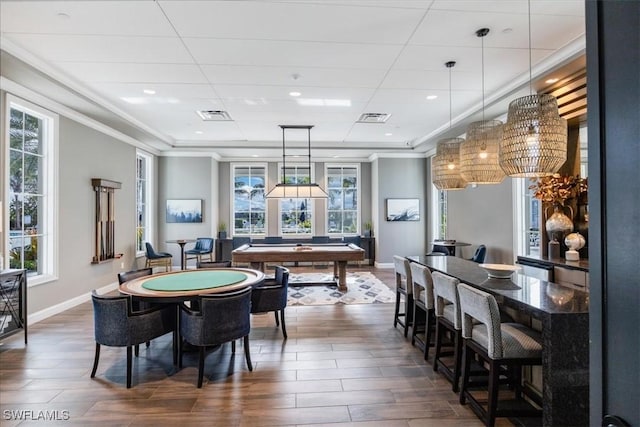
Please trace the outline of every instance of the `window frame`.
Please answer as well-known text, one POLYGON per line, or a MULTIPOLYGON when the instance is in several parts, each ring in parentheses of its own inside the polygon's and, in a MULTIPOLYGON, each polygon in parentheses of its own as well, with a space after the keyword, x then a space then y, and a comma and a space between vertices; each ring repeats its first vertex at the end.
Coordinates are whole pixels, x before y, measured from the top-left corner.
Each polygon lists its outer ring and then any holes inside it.
MULTIPOLYGON (((329 225, 329 202, 325 203, 326 233, 329 236, 341 237, 346 236, 361 235, 362 229, 362 215, 361 208, 362 210, 361 171, 361 165, 357 163, 325 163, 325 188, 328 195, 331 189, 329 186, 329 168, 341 168, 342 170, 346 168, 356 168, 356 198, 357 202, 356 215, 357 224, 355 233, 346 233, 342 231, 339 233, 331 233, 329 225)), ((344 206, 341 212, 345 211, 344 206)), ((344 190, 345 187, 340 187, 344 190)), ((350 212, 353 210, 347 210, 350 212)))
MULTIPOLYGON (((59 133, 59 115, 17 96, 7 93, 5 101, 4 117, 5 123, 5 132, 3 132, 5 165, 3 196, 4 211, 9 212, 9 203, 10 157, 11 150, 10 143, 10 118, 12 109, 18 110, 42 120, 43 131, 42 152, 42 174, 43 178, 42 189, 42 218, 38 218, 38 222, 42 225, 42 251, 40 256, 42 265, 40 274, 28 274, 28 287, 31 287, 58 280, 59 262, 58 207, 59 199, 58 189, 59 133)), ((10 232, 4 232, 2 244, 4 249, 8 249, 10 232)), ((2 221, 3 230, 9 230, 9 215, 5 215, 2 221)), ((8 265, 8 251, 2 255, 3 265, 8 265)))
POLYGON ((136 216, 135 221, 136 233, 134 238, 136 250, 136 257, 138 257, 146 255, 146 249, 143 242, 150 242, 154 245, 154 239, 152 239, 154 227, 153 208, 154 204, 153 193, 153 170, 153 162, 154 158, 151 154, 137 148, 136 153, 136 180, 135 203, 136 209, 135 214, 136 216), (138 232, 139 228, 137 214, 138 216, 138 206, 139 202, 138 185, 140 179, 138 171, 138 159, 144 159, 145 165, 145 175, 144 180, 146 184, 145 189, 145 198, 146 202, 144 211, 145 219, 143 229, 147 232, 143 235, 142 242, 142 247, 138 249, 138 232))
MULTIPOLYGON (((268 216, 269 206, 268 199, 265 198, 264 211, 264 233, 236 234, 235 229, 235 170, 238 168, 264 168, 264 174, 265 186, 264 190, 265 196, 268 191, 269 174, 268 163, 230 163, 230 220, 227 229, 230 237, 238 236, 247 237, 258 237, 260 238, 266 236, 268 231, 268 216)), ((249 215, 251 215, 251 211, 250 209, 249 215)))
MULTIPOLYGON (((316 226, 316 212, 314 199, 306 198, 307 204, 307 212, 310 212, 311 216, 311 227, 309 233, 283 233, 282 220, 282 204, 283 200, 279 199, 277 202, 278 210, 277 208, 278 222, 278 236, 282 236, 284 238, 307 238, 313 236, 317 227, 316 226)), ((311 183, 315 182, 315 163, 310 163, 294 162, 286 163, 286 169, 295 168, 297 174, 298 168, 310 168, 309 177, 311 183)), ((283 173, 284 163, 279 161, 277 165, 278 181, 280 184, 284 178, 286 183, 286 176, 284 171, 283 173)))

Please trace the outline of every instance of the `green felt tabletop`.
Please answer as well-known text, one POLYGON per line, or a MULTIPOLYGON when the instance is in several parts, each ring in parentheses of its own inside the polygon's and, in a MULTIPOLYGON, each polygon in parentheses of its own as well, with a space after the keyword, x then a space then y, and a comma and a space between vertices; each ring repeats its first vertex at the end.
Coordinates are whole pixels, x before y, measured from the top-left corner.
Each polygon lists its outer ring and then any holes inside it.
POLYGON ((156 291, 184 291, 208 289, 225 286, 241 282, 247 279, 246 273, 230 271, 193 271, 189 272, 168 275, 146 280, 142 285, 143 288, 156 291))

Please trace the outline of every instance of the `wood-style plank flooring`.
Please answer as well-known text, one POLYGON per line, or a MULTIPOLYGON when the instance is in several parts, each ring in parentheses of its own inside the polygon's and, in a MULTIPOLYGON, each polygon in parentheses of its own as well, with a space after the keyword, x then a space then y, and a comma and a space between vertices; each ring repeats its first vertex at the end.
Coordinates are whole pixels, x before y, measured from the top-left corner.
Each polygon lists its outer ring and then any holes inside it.
MULTIPOLYGON (((179 426, 319 426, 406 427, 410 426, 469 427, 482 425, 468 407, 460 405, 448 382, 423 361, 422 353, 405 339, 400 328, 393 329, 393 304, 339 305, 287 307, 286 315, 289 339, 284 341, 272 314, 253 316, 250 340, 254 372, 247 371, 240 342, 234 358, 228 344, 206 358, 205 382, 202 389, 196 389, 197 365, 196 353, 185 355, 185 367, 178 372, 172 363, 170 335, 154 340, 149 348, 141 347, 140 357, 134 359, 132 389, 125 388, 126 352, 124 348, 103 347, 96 379, 90 379, 94 350, 92 305, 88 302, 34 325, 29 330, 29 344, 25 347, 21 333, 8 338, 0 345, 0 425, 5 426, 22 425, 179 426), (11 412, 21 410, 34 417, 44 414, 55 415, 60 421, 21 421, 9 419, 11 412)), ((393 271, 364 267, 393 288, 393 271)), ((509 420, 499 418, 497 426, 513 426, 509 420)))

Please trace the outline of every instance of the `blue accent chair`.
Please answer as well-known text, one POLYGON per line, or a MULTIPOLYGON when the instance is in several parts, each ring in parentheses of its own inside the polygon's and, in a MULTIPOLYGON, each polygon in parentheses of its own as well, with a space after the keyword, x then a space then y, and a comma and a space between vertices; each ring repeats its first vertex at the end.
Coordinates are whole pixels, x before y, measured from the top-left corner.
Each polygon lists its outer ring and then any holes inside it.
POLYGON ((475 262, 478 263, 484 263, 485 258, 487 249, 485 245, 479 245, 475 252, 473 256, 470 260, 475 262))
POLYGON ((166 271, 171 271, 172 254, 164 252, 156 252, 153 247, 149 242, 145 242, 146 252, 146 262, 145 267, 150 268, 148 267, 159 266, 165 267, 166 271))
POLYGON ((213 261, 214 238, 204 237, 206 238, 199 237, 196 241, 194 248, 184 251, 185 257, 185 265, 189 259, 196 259, 198 264, 202 259, 204 257, 208 257, 209 261, 213 261))
POLYGON ((274 312, 275 318, 276 326, 281 326, 284 338, 287 339, 284 311, 287 305, 287 298, 289 278, 290 271, 286 268, 281 266, 275 266, 275 274, 273 279, 266 279, 260 284, 253 288, 251 300, 252 301, 251 310, 252 314, 261 313, 274 312), (280 314, 280 322, 278 318, 278 311, 280 314))

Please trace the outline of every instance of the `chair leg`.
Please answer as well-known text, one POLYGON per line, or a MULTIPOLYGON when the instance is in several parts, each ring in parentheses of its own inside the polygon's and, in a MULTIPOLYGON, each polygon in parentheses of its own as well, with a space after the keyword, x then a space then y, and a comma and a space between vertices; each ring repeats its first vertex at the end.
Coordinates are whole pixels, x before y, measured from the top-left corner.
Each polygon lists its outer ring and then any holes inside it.
POLYGON ((466 395, 470 372, 470 366, 471 360, 473 356, 472 351, 465 345, 463 348, 463 353, 462 378, 462 382, 459 399, 460 404, 464 405, 466 402, 466 395))
POLYGON ((90 377, 93 378, 94 378, 97 370, 99 360, 100 350, 100 344, 96 343, 95 354, 93 368, 90 377))
POLYGON ((126 381, 127 385, 126 386, 127 388, 131 388, 132 366, 132 346, 127 346, 127 366, 126 381))
POLYGON ((249 341, 249 337, 247 334, 244 338, 244 347, 245 355, 247 366, 249 371, 253 371, 253 368, 250 355, 249 341))
POLYGON ((274 311, 275 322, 277 327, 281 326, 280 325, 279 323, 278 312, 276 311, 274 311))
POLYGON ((139 346, 137 343, 134 347, 134 353, 135 357, 139 357, 139 346))
POLYGON ((413 304, 413 300, 412 295, 408 294, 407 293, 405 300, 405 320, 404 335, 405 339, 408 335, 408 331, 409 327, 413 325, 413 313, 411 309, 410 308, 413 304))
POLYGON ((205 348, 204 346, 200 346, 199 351, 198 375, 197 389, 202 387, 203 379, 204 364, 205 348))
MULTIPOLYGON (((434 309, 427 309, 425 316, 425 340, 424 361, 428 360, 429 347, 431 343, 432 337, 432 329, 434 325, 434 309)), ((414 322, 415 324, 415 317, 414 322)))
POLYGON ((288 338, 286 330, 285 320, 285 316, 284 309, 282 309, 281 311, 280 309, 281 325, 282 330, 284 338, 285 339, 287 339, 288 338))
POLYGON ((236 349, 236 345, 235 340, 232 340, 231 343, 232 353, 235 354, 236 349))
POLYGON ((460 330, 456 330, 454 334, 454 380, 452 389, 454 392, 458 392, 461 372, 462 354, 462 338, 460 330))
POLYGON ((401 295, 399 291, 396 291, 396 300, 395 304, 394 321, 393 323, 394 329, 397 325, 399 314, 399 309, 400 305, 401 295))
POLYGON ((177 349, 178 363, 178 368, 181 369, 182 369, 183 365, 183 351, 184 345, 183 347, 184 340, 183 342, 182 338, 177 338, 180 340, 179 343, 179 348, 177 349))
POLYGON ((443 328, 440 323, 436 319, 436 329, 434 350, 433 369, 434 373, 438 371, 438 361, 440 357, 442 342, 443 328))
POLYGON ((500 366, 498 362, 491 360, 490 363, 490 373, 488 387, 488 402, 486 418, 485 422, 487 427, 493 427, 495 423, 497 405, 499 382, 499 378, 500 366))

